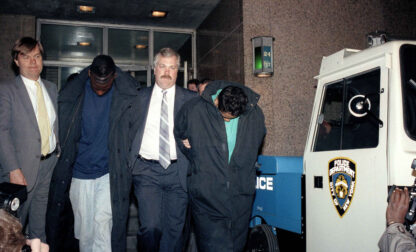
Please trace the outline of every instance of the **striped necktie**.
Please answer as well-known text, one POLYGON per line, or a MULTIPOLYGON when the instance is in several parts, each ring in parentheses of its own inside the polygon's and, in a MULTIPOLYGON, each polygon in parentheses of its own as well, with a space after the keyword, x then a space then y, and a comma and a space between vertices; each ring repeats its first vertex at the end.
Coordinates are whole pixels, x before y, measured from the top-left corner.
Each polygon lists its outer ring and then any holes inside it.
POLYGON ((50 149, 49 139, 50 135, 50 127, 49 120, 43 94, 42 89, 39 83, 40 82, 35 81, 35 84, 37 88, 37 94, 36 92, 37 102, 37 117, 38 125, 41 137, 41 153, 42 155, 46 155, 49 153, 50 149))
POLYGON ((169 131, 168 110, 167 98, 166 96, 167 90, 162 90, 163 96, 161 106, 160 126, 159 143, 159 162, 161 166, 165 169, 167 169, 171 162, 170 156, 169 135, 169 131))

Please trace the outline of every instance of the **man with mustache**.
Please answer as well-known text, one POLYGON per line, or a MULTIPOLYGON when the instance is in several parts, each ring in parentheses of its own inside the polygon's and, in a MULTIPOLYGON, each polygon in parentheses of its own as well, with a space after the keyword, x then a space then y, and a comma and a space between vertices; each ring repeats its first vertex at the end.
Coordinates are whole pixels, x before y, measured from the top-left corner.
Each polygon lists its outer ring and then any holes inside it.
POLYGON ((193 97, 198 97, 196 93, 175 85, 180 63, 180 55, 171 48, 163 48, 156 54, 154 62, 155 86, 140 90, 138 97, 132 105, 131 113, 126 114, 130 121, 128 122, 129 132, 133 141, 129 160, 129 164, 132 170, 135 195, 138 201, 138 207, 140 227, 138 232, 139 246, 139 251, 182 251, 182 233, 188 201, 186 183, 188 160, 178 149, 173 134, 174 118, 183 104, 193 97))

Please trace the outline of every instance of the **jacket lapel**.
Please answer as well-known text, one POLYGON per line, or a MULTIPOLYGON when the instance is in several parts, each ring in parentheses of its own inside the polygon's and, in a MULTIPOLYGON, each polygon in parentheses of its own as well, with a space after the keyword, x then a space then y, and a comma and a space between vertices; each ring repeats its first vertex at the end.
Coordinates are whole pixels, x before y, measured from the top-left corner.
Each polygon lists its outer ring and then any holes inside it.
POLYGON ((176 116, 180 109, 183 104, 184 100, 184 95, 183 91, 180 87, 176 85, 175 88, 176 89, 175 92, 174 110, 174 117, 176 116))
POLYGON ((46 80, 42 79, 42 81, 45 86, 49 96, 53 105, 54 111, 55 111, 56 119, 54 123, 54 132, 57 142, 59 141, 58 132, 58 117, 57 98, 57 90, 55 84, 52 83, 46 80))
POLYGON ((57 93, 55 84, 52 83, 46 80, 42 79, 42 81, 46 88, 49 96, 52 102, 55 112, 57 112, 57 93))
POLYGON ((34 124, 35 127, 38 127, 36 116, 30 99, 29 95, 21 77, 20 78, 20 75, 15 78, 17 94, 24 107, 26 111, 28 116, 30 117, 30 121, 34 124))
MULTIPOLYGON (((175 121, 175 119, 178 113, 184 102, 184 93, 182 89, 178 86, 176 84, 175 90, 176 88, 175 92, 174 111, 174 116, 173 121, 175 121)), ((178 157, 183 155, 179 147, 178 148, 178 144, 176 144, 176 152, 178 157)), ((177 158, 182 161, 182 157, 181 159, 177 158)), ((176 139, 175 140, 176 142, 176 139)))
POLYGON ((146 88, 139 91, 139 95, 135 102, 133 104, 133 114, 131 115, 131 119, 130 123, 132 127, 131 133, 133 134, 129 137, 135 137, 136 134, 139 134, 139 142, 141 145, 141 140, 144 132, 144 128, 148 113, 153 87, 151 88, 146 88))
POLYGON ((129 160, 133 163, 140 148, 144 132, 145 124, 147 117, 151 96, 153 88, 144 88, 139 91, 139 94, 135 100, 132 105, 131 113, 127 115, 130 117, 129 124, 129 133, 128 137, 131 141, 131 149, 130 156, 129 160))

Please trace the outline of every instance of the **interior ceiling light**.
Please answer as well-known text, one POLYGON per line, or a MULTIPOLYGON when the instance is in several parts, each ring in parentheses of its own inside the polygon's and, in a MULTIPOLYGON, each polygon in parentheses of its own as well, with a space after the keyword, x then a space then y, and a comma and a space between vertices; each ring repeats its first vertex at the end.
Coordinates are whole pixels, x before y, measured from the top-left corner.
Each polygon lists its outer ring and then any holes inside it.
POLYGON ((89 46, 92 44, 89 42, 77 42, 77 45, 80 46, 89 46))
POLYGON ((154 10, 151 12, 151 16, 157 18, 163 18, 167 16, 167 12, 166 11, 162 11, 154 10))
POLYGON ((135 45, 135 48, 138 49, 143 49, 147 48, 147 45, 142 44, 139 44, 135 45))
POLYGON ((77 7, 77 11, 81 13, 95 13, 95 7, 93 6, 82 5, 78 5, 77 7))

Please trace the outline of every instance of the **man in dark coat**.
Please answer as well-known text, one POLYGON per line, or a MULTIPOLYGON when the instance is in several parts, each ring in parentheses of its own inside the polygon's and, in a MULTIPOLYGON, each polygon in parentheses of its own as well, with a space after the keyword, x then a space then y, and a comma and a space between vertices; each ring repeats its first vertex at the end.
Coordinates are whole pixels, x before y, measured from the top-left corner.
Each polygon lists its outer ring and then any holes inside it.
POLYGON ((256 173, 255 168, 258 152, 266 131, 264 121, 264 116, 257 104, 259 96, 250 89, 239 84, 223 81, 213 81, 208 85, 200 98, 194 99, 185 104, 175 120, 175 135, 178 142, 182 141, 182 150, 189 157, 191 165, 191 174, 188 180, 188 186, 198 248, 198 252, 227 251, 239 252, 243 250, 247 236, 252 203, 254 198, 256 173))
POLYGON ((133 139, 129 161, 132 170, 135 195, 138 201, 138 212, 140 224, 138 233, 139 251, 144 252, 157 252, 182 251, 182 233, 188 202, 186 179, 189 162, 177 147, 173 133, 173 125, 175 117, 184 103, 192 98, 197 97, 197 93, 185 89, 176 85, 176 81, 180 62, 180 55, 171 48, 163 48, 156 54, 154 62, 155 84, 151 87, 140 90, 139 95, 132 107, 131 114, 125 114, 129 121, 129 139, 133 139))
MULTIPOLYGON (((137 97, 139 85, 133 78, 108 62, 112 58, 103 54, 95 58, 92 65, 83 70, 76 78, 61 89, 58 102, 59 106, 60 132, 60 140, 62 144, 62 154, 54 171, 50 189, 47 217, 47 237, 52 251, 71 251, 75 249, 68 243, 68 233, 74 225, 71 204, 69 197, 71 185, 71 179, 92 181, 97 180, 89 178, 91 174, 99 179, 109 176, 109 191, 105 189, 96 195, 109 194, 108 203, 111 209, 110 216, 111 240, 108 236, 108 243, 105 247, 105 251, 126 251, 126 236, 129 202, 129 194, 131 187, 131 174, 125 161, 127 153, 127 133, 119 128, 123 123, 120 117, 130 109, 132 101, 137 97), (94 106, 102 96, 105 100, 107 95, 111 95, 111 100, 100 105, 94 106), (97 119, 96 109, 107 115, 97 119), (105 69, 100 68, 103 64, 112 69, 109 74, 105 69), (103 77, 96 72, 103 72, 103 77), (93 122, 102 121, 99 125, 93 122), (92 136, 86 139, 88 135, 92 136)), ((91 190, 85 190, 74 195, 86 195, 91 190)), ((93 234, 103 230, 94 230, 93 234)), ((88 248, 83 248, 89 251, 96 251, 88 248)), ((102 204, 99 208, 104 208, 103 202, 102 204)))

